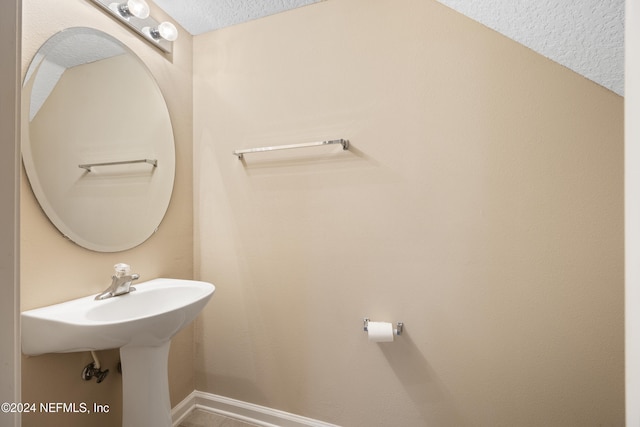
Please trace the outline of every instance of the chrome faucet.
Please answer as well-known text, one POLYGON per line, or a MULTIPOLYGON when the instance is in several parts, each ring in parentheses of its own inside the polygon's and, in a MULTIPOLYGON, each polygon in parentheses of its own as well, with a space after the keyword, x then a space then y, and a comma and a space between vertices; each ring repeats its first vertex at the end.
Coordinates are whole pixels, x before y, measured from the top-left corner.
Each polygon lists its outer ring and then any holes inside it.
POLYGON ((112 283, 106 290, 96 296, 94 300, 101 300, 125 294, 135 290, 131 285, 133 281, 139 279, 139 274, 130 274, 130 266, 126 264, 120 263, 114 266, 115 273, 112 277, 112 283))

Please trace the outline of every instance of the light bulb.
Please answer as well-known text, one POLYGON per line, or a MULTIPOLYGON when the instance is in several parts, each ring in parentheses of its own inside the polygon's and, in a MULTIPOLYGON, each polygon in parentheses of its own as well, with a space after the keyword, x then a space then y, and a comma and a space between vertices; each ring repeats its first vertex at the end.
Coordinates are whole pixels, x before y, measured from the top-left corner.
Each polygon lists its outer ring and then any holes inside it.
POLYGON ((169 41, 175 41, 178 36, 178 32, 176 27, 172 23, 164 21, 158 25, 158 32, 161 37, 169 41))
POLYGON ((126 18, 134 16, 140 19, 146 19, 150 13, 150 9, 147 3, 143 0, 129 0, 125 3, 118 4, 118 10, 121 15, 126 18))
POLYGON ((132 15, 140 19, 146 19, 150 13, 150 9, 147 3, 143 0, 128 0, 127 5, 129 10, 132 15))

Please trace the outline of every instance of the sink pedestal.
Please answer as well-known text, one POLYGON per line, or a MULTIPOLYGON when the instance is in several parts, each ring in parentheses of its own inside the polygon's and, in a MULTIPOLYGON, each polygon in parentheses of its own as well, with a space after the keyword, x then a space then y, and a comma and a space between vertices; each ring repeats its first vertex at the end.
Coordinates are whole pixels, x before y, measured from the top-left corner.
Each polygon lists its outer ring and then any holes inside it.
POLYGON ((123 391, 123 427, 172 427, 171 407, 170 403, 168 377, 168 357, 170 345, 170 340, 158 346, 125 346, 120 348, 123 391))

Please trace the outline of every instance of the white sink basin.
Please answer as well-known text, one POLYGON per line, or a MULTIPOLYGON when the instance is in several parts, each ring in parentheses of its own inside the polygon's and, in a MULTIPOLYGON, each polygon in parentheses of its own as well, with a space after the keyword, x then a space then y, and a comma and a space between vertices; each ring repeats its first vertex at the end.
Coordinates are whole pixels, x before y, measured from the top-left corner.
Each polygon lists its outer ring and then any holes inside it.
POLYGON ((215 289, 212 284, 204 282, 161 278, 135 284, 136 290, 128 294, 97 301, 91 296, 81 298, 58 304, 23 312, 21 316, 22 324, 22 349, 25 354, 30 355, 111 349, 132 345, 156 346, 171 339, 176 333, 193 320, 210 299, 215 289))
POLYGON ((94 300, 95 295, 21 313, 22 331, 22 351, 28 355, 37 355, 45 353, 59 353, 120 348, 123 390, 123 427, 172 427, 167 369, 170 340, 174 335, 192 321, 212 297, 216 287, 209 283, 196 281, 161 278, 135 284, 136 290, 126 294, 102 300, 94 300))

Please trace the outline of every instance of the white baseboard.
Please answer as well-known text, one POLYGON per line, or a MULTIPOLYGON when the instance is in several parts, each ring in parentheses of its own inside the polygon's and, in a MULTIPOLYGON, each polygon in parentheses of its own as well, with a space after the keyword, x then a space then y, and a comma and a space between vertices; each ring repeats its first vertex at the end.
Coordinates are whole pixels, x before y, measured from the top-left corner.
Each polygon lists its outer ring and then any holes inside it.
POLYGON ((260 426, 265 427, 339 427, 339 426, 304 417, 278 410, 233 399, 196 390, 176 406, 172 411, 173 426, 177 427, 193 410, 198 409, 205 411, 240 420, 260 426))

